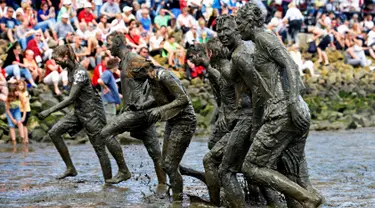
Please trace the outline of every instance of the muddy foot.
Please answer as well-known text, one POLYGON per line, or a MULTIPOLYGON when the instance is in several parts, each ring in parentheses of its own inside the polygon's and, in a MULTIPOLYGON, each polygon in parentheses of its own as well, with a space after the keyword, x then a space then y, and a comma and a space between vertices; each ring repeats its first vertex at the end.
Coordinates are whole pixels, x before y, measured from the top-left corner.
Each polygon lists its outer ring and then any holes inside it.
POLYGON ((168 192, 169 188, 168 185, 164 184, 159 184, 156 188, 156 196, 161 199, 167 198, 168 196, 168 192))
POLYGON ((316 192, 314 199, 310 201, 308 201, 304 203, 303 202, 303 207, 310 208, 315 208, 322 207, 322 204, 323 206, 325 200, 323 196, 317 193, 316 192))
POLYGON ((73 177, 77 175, 77 171, 74 169, 69 169, 65 171, 64 174, 61 175, 56 177, 56 179, 62 179, 68 177, 73 177))
POLYGON ((124 173, 119 171, 117 175, 110 179, 105 180, 106 183, 113 184, 117 184, 123 181, 125 181, 131 178, 131 173, 129 172, 124 173))

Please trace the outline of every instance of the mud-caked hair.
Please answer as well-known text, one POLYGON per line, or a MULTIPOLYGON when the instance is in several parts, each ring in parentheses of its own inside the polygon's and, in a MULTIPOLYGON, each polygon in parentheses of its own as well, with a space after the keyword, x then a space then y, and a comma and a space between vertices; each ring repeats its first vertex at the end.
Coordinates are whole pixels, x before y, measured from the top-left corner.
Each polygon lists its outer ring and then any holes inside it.
POLYGON ((238 10, 237 14, 237 18, 240 18, 245 20, 248 21, 251 26, 256 27, 263 27, 263 26, 265 22, 265 15, 261 9, 256 4, 249 2, 248 2, 238 10))
POLYGON ((187 59, 189 59, 194 55, 202 53, 205 53, 206 51, 206 47, 205 45, 200 43, 198 43, 190 45, 187 51, 187 59))
POLYGON ((58 57, 62 57, 69 56, 67 57, 73 61, 77 60, 76 59, 76 56, 73 49, 70 45, 60 45, 62 46, 58 46, 53 50, 52 57, 54 59, 56 59, 58 57))
POLYGON ((211 51, 213 57, 222 58, 227 58, 229 53, 229 49, 222 44, 218 37, 215 37, 206 42, 206 46, 207 50, 211 51))
POLYGON ((106 40, 108 40, 106 41, 110 40, 112 41, 112 45, 126 44, 126 39, 124 34, 120 32, 116 31, 115 31, 111 33, 107 36, 106 40))
POLYGON ((153 65, 151 61, 144 58, 138 55, 130 59, 128 64, 127 65, 127 69, 129 78, 133 78, 138 79, 136 78, 147 76, 148 72, 151 70, 153 70, 153 65))
POLYGON ((217 28, 220 28, 224 26, 222 25, 228 24, 229 26, 229 28, 236 28, 237 26, 235 16, 234 16, 227 14, 223 14, 225 15, 221 15, 217 17, 216 22, 217 28))

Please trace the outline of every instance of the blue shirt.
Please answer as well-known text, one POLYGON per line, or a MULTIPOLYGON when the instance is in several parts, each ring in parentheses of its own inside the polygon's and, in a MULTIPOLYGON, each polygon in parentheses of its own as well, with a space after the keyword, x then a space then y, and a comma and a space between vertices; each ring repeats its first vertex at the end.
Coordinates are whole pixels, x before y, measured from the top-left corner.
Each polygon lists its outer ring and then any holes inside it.
MULTIPOLYGON (((15 28, 16 25, 18 25, 16 19, 12 18, 10 18, 2 17, 0 20, 0 24, 5 24, 6 26, 6 28, 11 29, 15 28)), ((0 32, 5 32, 3 31, 2 31, 0 32)))
POLYGON ((141 23, 144 29, 148 31, 150 30, 150 27, 152 23, 151 24, 151 19, 149 18, 143 18, 143 16, 140 20, 141 23))
POLYGON ((104 102, 110 103, 121 104, 121 100, 120 99, 118 90, 115 79, 112 72, 110 70, 106 70, 102 73, 101 78, 101 79, 104 83, 110 90, 111 91, 106 94, 103 93, 103 86, 102 89, 102 97, 104 102))
POLYGON ((38 22, 40 22, 45 21, 40 17, 43 13, 43 15, 48 16, 49 14, 49 10, 46 10, 45 14, 41 8, 38 12, 37 17, 38 22))

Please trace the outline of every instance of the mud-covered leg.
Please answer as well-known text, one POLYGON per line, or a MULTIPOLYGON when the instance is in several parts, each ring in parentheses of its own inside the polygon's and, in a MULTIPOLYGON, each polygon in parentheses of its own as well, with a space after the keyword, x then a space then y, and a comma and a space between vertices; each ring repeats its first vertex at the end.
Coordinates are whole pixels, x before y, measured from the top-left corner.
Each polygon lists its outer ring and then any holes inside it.
POLYGON ((228 133, 214 145, 212 149, 204 156, 203 163, 205 170, 206 177, 206 181, 210 197, 210 201, 216 206, 220 206, 220 190, 221 184, 219 174, 219 166, 222 160, 224 150, 229 138, 230 138, 230 133, 228 133))
POLYGON ((111 165, 108 155, 105 148, 105 142, 98 136, 93 136, 89 135, 89 139, 94 148, 99 160, 105 181, 111 178, 112 178, 112 174, 111 165))
POLYGON ((77 174, 77 172, 75 168, 71 159, 69 151, 62 137, 63 134, 73 131, 78 132, 82 127, 77 117, 72 113, 68 114, 64 117, 64 118, 60 120, 49 130, 48 135, 52 141, 58 151, 64 162, 67 168, 67 170, 61 175, 56 178, 58 179, 62 179, 66 177, 70 177, 78 175, 77 174))
POLYGON ((316 207, 320 205, 322 199, 317 195, 310 192, 291 180, 287 177, 279 172, 271 169, 272 166, 279 157, 281 157, 283 151, 286 150, 288 145, 293 138, 293 133, 282 130, 283 125, 288 120, 282 119, 271 123, 267 123, 263 125, 256 135, 244 162, 242 168, 243 173, 258 185, 270 187, 274 188, 289 197, 292 197, 299 202, 305 207, 316 207))
POLYGON ((237 122, 237 123, 230 135, 230 137, 224 151, 223 158, 222 162, 219 168, 219 173, 227 200, 229 201, 231 207, 245 207, 245 197, 242 189, 240 184, 237 179, 237 175, 236 174, 240 172, 242 164, 251 142, 250 141, 251 129, 252 121, 249 117, 249 119, 243 119, 237 122))
POLYGON ((158 183, 161 184, 166 184, 166 174, 163 169, 162 166, 162 157, 161 150, 158 138, 157 139, 157 134, 155 125, 151 125, 151 126, 144 130, 140 131, 131 132, 131 136, 140 140, 142 140, 144 144, 149 155, 153 161, 156 174, 158 179, 158 183))
POLYGON ((200 180, 204 183, 206 183, 205 173, 201 171, 195 170, 191 168, 184 165, 180 165, 179 168, 181 174, 184 175, 188 176, 193 177, 200 180))
POLYGON ((120 144, 115 137, 111 137, 105 141, 105 144, 111 154, 115 159, 118 166, 118 173, 111 179, 106 180, 105 182, 108 183, 115 184, 128 180, 131 176, 131 174, 126 164, 122 149, 120 144))
POLYGON ((168 121, 166 125, 166 132, 164 140, 163 149, 163 168, 167 174, 169 176, 173 194, 173 200, 178 201, 182 200, 183 186, 183 179, 181 174, 179 170, 179 164, 186 150, 189 145, 195 130, 196 125, 196 121, 186 121, 182 120, 176 121, 168 121))

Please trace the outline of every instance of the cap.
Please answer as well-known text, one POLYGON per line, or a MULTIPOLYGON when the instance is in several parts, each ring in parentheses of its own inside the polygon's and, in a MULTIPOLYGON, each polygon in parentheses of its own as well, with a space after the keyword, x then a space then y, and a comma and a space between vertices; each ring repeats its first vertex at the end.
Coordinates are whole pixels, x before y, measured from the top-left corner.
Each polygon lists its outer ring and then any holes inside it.
POLYGON ((126 6, 123 8, 123 12, 128 12, 133 10, 133 8, 128 6, 126 6))
POLYGON ((69 18, 69 14, 67 13, 63 13, 61 16, 61 18, 69 18))
POLYGON ((84 8, 92 8, 92 4, 88 2, 85 2, 84 4, 84 8))
POLYGON ((72 4, 72 1, 70 0, 63 0, 63 5, 68 5, 72 4))

